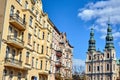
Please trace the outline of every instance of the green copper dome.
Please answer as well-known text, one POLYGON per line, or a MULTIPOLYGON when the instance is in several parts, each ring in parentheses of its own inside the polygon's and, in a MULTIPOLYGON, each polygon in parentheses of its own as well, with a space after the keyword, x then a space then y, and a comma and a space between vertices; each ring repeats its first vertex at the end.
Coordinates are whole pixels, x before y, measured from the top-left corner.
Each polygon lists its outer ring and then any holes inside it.
POLYGON ((108 24, 107 33, 106 39, 106 43, 105 48, 108 49, 113 49, 114 48, 113 39, 112 33, 112 29, 110 25, 111 24, 108 24))
POLYGON ((91 28, 90 35, 89 46, 88 51, 95 51, 96 49, 95 42, 96 42, 94 38, 94 30, 95 29, 91 28))

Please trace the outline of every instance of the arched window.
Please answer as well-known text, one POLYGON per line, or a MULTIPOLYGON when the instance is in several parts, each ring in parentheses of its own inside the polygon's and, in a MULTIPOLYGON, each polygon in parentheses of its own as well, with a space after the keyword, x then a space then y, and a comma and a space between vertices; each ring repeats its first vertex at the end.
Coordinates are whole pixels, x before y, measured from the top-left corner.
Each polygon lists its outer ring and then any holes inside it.
POLYGON ((10 57, 8 56, 10 52, 10 49, 7 45, 6 50, 6 58, 10 57))
POLYGON ((12 5, 11 4, 10 15, 11 16, 13 16, 15 7, 12 5))

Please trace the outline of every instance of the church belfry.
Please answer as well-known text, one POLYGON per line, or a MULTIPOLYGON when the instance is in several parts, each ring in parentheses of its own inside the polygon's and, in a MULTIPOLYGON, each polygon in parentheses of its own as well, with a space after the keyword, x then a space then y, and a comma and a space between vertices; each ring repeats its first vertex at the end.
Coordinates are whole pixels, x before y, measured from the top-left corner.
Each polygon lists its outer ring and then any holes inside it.
POLYGON ((105 49, 114 49, 113 37, 112 34, 112 29, 110 25, 110 23, 108 23, 107 34, 106 38, 106 42, 105 49))
POLYGON ((89 45, 88 51, 96 51, 96 45, 95 44, 96 42, 94 38, 94 30, 95 29, 91 28, 90 36, 89 45))

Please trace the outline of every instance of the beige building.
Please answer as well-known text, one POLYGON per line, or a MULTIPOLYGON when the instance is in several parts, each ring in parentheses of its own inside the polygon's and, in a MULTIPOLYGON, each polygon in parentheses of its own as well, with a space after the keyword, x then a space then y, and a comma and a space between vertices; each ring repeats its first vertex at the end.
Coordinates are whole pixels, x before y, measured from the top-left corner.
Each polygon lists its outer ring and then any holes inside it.
POLYGON ((99 49, 97 52, 96 47, 96 42, 94 38, 94 33, 93 29, 91 29, 90 36, 89 45, 87 54, 86 63, 86 72, 85 70, 87 78, 85 79, 90 80, 116 80, 118 76, 116 75, 118 74, 117 71, 116 56, 116 54, 114 46, 112 33, 112 29, 109 23, 108 25, 106 38, 106 42, 104 52, 99 51, 99 49))
MULTIPOLYGON (((52 30, 56 31, 56 28, 50 20, 47 14, 43 12, 42 8, 42 4, 41 0, 0 0, 0 45, 0 80, 53 80, 54 77, 55 79, 54 72, 56 71, 52 72, 51 67, 53 65, 54 70, 56 70, 56 59, 54 60, 54 64, 51 65, 52 60, 51 59, 53 48, 52 49, 53 42, 53 38, 54 38, 52 30), (53 78, 51 76, 52 73, 53 75, 54 73, 53 78)), ((72 65, 71 58, 73 57, 71 56, 70 55, 69 60, 71 63, 69 67, 73 66, 72 65)), ((60 33, 58 36, 59 38, 57 42, 59 43, 61 41, 60 37, 61 37, 60 33)), ((59 46, 61 45, 56 45, 56 47, 58 47, 56 50, 58 50, 59 46)), ((72 52, 68 54, 72 55, 72 52)), ((71 49, 72 49, 71 45, 70 48, 71 49)), ((71 74, 71 72, 68 73, 71 74)))

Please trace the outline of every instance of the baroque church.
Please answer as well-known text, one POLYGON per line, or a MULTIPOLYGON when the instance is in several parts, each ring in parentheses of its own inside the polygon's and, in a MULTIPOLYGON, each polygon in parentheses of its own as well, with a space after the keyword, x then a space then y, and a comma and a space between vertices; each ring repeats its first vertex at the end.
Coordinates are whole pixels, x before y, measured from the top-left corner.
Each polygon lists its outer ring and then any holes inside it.
POLYGON ((102 52, 98 50, 96 50, 96 40, 94 38, 94 32, 93 28, 91 28, 90 35, 89 44, 87 53, 86 62, 85 61, 86 68, 85 72, 86 74, 87 80, 116 80, 117 78, 117 70, 116 57, 116 53, 113 40, 114 40, 113 36, 112 35, 112 29, 109 23, 108 22, 107 34, 105 39, 106 41, 105 47, 103 52, 102 52))

